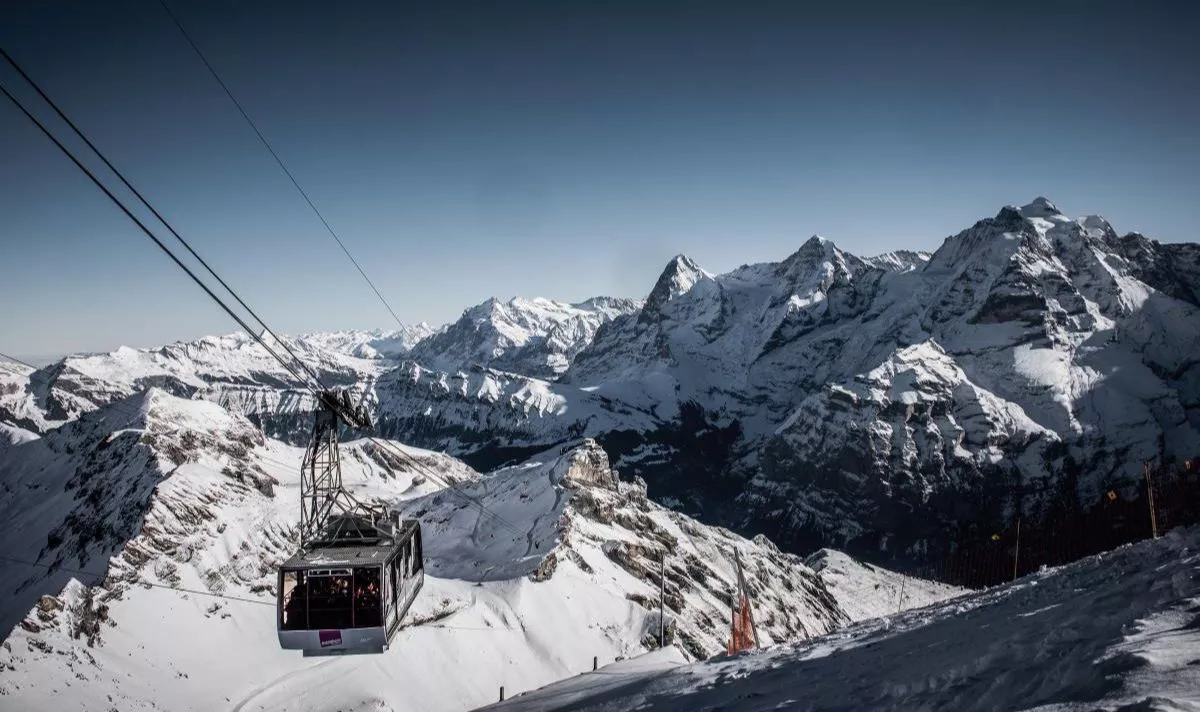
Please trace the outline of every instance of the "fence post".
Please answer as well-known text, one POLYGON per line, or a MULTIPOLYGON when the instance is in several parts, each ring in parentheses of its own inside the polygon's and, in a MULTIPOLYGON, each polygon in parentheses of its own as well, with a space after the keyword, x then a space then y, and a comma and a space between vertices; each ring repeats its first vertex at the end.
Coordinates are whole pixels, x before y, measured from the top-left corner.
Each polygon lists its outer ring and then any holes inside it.
POLYGON ((1018 517, 1016 525, 1016 546, 1014 554, 1013 581, 1017 578, 1018 572, 1018 567, 1020 548, 1020 532, 1021 518, 1018 517))
POLYGON ((504 686, 500 686, 499 701, 504 701, 504 686))
POLYGON ((596 671, 598 668, 598 656, 594 656, 593 659, 593 671, 596 671))
POLYGON ((1144 463, 1144 475, 1147 487, 1147 498, 1149 510, 1152 536, 1155 540, 1158 538, 1158 532, 1154 496, 1149 464, 1149 460, 1144 463))

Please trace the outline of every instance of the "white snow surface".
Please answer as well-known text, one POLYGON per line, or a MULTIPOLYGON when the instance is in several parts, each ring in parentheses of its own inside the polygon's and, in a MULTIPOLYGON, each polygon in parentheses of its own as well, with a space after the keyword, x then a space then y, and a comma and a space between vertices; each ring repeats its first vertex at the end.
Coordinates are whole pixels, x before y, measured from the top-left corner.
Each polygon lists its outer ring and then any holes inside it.
POLYGON ((1141 542, 1064 567, 1042 571, 1003 586, 880 619, 867 620, 821 638, 688 665, 664 652, 610 666, 483 709, 511 712, 615 712, 630 710, 676 712, 725 709, 752 712, 775 710, 1020 710, 1046 712, 1141 710, 1178 711, 1200 709, 1200 528, 1174 530, 1158 540, 1141 542))
POLYGON ((852 621, 891 616, 902 610, 925 607, 931 604, 965 594, 969 590, 913 576, 903 575, 856 560, 842 552, 831 549, 823 549, 805 558, 805 564, 814 570, 839 602, 852 621))
POLYGON ((25 710, 466 710, 493 700, 501 684, 511 695, 590 669, 591 659, 628 658, 657 648, 659 559, 666 552, 666 631, 685 659, 697 660, 722 651, 727 633, 735 548, 745 564, 763 641, 778 642, 825 634, 847 624, 856 601, 842 602, 804 562, 760 538, 751 542, 723 529, 704 526, 646 500, 643 484, 618 484, 604 451, 590 440, 544 454, 520 465, 483 476, 448 456, 405 447, 423 465, 421 473, 395 466, 388 452, 365 440, 342 445, 345 484, 359 497, 378 499, 422 520, 427 564, 425 586, 391 648, 384 655, 314 658, 279 649, 275 633, 275 569, 294 552, 299 511, 298 468, 303 450, 271 440, 247 420, 207 401, 182 399, 153 389, 99 408, 38 438, 17 435, 0 460, 0 522, 0 625, 11 631, 0 648, 0 707, 25 710), (443 489, 440 480, 454 481, 462 494, 443 489))
POLYGON ((298 341, 359 358, 374 359, 397 359, 405 357, 419 342, 445 329, 445 327, 434 327, 425 322, 420 322, 414 325, 405 325, 402 329, 392 330, 377 329, 366 331, 358 330, 306 333, 296 337, 298 341))
POLYGON ((487 367, 516 372, 527 376, 552 379, 565 372, 577 354, 590 343, 598 329, 616 317, 636 311, 642 304, 638 300, 597 297, 573 304, 542 298, 514 297, 506 302, 494 298, 465 311, 460 319, 413 346, 409 356, 426 368, 448 372, 487 367))

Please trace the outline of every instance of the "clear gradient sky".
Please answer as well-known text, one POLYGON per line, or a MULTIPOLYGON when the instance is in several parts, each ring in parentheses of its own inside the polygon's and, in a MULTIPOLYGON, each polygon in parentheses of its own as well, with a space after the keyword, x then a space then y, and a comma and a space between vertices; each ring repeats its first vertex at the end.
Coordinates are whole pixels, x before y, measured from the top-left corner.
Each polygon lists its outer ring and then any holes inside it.
MULTIPOLYGON (((682 251, 713 272, 785 257, 816 232, 861 255, 901 248, 928 249, 1003 205, 1046 195, 1068 214, 1103 213, 1119 231, 1138 230, 1164 241, 1196 241, 1200 214, 1200 46, 1193 37, 1200 13, 1185 2, 657 2, 381 2, 168 0, 200 45, 404 321, 446 322, 486 297, 541 296, 574 301, 595 295, 644 296, 669 258, 682 251)), ((287 181, 154 0, 4 0, 0 41, 277 331, 389 327, 394 323, 287 181)), ((0 351, 28 356, 164 343, 237 328, 6 101, 0 104, 0 351)), ((2 65, 0 80, 25 97, 31 93, 2 65)))

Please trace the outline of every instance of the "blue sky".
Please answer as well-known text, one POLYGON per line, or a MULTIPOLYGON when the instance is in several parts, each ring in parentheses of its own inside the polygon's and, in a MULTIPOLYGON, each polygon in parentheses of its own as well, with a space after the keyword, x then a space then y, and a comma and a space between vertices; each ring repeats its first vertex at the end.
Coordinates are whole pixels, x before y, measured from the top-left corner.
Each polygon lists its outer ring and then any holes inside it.
MULTIPOLYGON (((1068 214, 1101 213, 1121 231, 1135 229, 1165 241, 1194 241, 1200 218, 1200 52, 1188 34, 1198 13, 1181 3, 1064 2, 984 4, 629 2, 474 3, 256 2, 171 0, 172 7, 404 321, 446 322, 488 296, 543 296, 574 301, 597 295, 644 296, 671 255, 685 252, 712 272, 787 256, 815 232, 860 255, 901 248, 928 249, 1004 205, 1046 195, 1068 214)), ((288 332, 385 327, 393 323, 153 0, 117 0, 105 4, 22 0, 7 6, 0 41, 276 330, 288 332)), ((25 356, 140 346, 229 331, 236 327, 10 105, 0 103, 0 350, 25 356)), ((0 67, 0 82, 28 98, 29 93, 6 67, 0 67)))

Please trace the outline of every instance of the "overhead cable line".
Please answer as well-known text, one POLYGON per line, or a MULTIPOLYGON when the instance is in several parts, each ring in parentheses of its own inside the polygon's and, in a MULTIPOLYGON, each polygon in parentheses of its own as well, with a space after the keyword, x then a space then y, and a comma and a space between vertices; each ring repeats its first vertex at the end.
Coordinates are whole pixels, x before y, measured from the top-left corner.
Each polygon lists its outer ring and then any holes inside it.
MULTIPOLYGON (((165 0, 159 0, 160 5, 227 96, 310 208, 362 277, 402 329, 404 324, 326 219, 255 123, 175 14, 165 0)), ((457 493, 482 512, 487 512, 519 536, 526 534, 482 503, 443 478, 434 474, 415 460, 390 444, 372 437, 368 439, 383 448, 392 452, 412 469, 416 470, 457 493)))
POLYGON ((6 354, 0 351, 0 358, 3 358, 11 362, 31 368, 35 370, 39 370, 39 367, 25 361, 6 354))
POLYGON ((211 298, 252 337, 256 339, 294 378, 305 384, 306 388, 315 392, 310 383, 266 343, 266 341, 223 301, 186 265, 123 203, 38 119, 0 82, 0 91, 96 185, 148 237, 168 256, 211 298))
MULTIPOLYGON (((140 585, 180 592, 261 605, 275 606, 275 602, 240 597, 150 582, 138 579, 130 585, 140 585)), ((2 555, 0 555, 0 560, 28 566, 46 569, 52 572, 60 572, 102 579, 106 578, 108 574, 101 574, 49 564, 24 560, 2 555)))
MULTIPOLYGON (((368 436, 364 438, 382 450, 392 454, 400 461, 400 465, 419 475, 423 475, 431 481, 460 496, 471 506, 479 510, 481 514, 491 515, 503 527, 520 537, 526 536, 527 533, 468 493, 447 477, 435 471, 414 456, 404 451, 395 443, 372 436, 368 436)), ((131 418, 135 415, 132 405, 125 408, 114 408, 111 414, 116 415, 118 420, 122 420, 125 415, 131 418)), ((55 385, 47 377, 30 374, 27 379, 31 382, 39 382, 50 389, 55 385)), ((259 454, 259 459, 286 469, 294 468, 294 464, 290 464, 259 454)), ((211 431, 203 430, 176 423, 175 427, 181 430, 193 432, 204 435, 214 435, 211 431)))
MULTIPOLYGON (((249 598, 158 583, 139 579, 132 582, 128 582, 130 586, 142 586, 161 589, 184 594, 191 594, 219 599, 273 607, 277 606, 276 602, 249 598)), ((0 560, 22 565, 44 569, 54 572, 60 572, 94 578, 106 578, 107 574, 101 574, 49 564, 29 561, 0 554, 0 560)), ((511 628, 505 628, 456 626, 438 623, 419 623, 409 626, 402 626, 402 629, 433 628, 495 632, 516 632, 511 628)))
MULTIPOLYGON (((318 374, 301 361, 283 339, 279 338, 266 324, 212 268, 107 158, 78 127, 4 49, 0 46, 0 54, 21 76, 104 164, 124 185, 184 247, 233 298, 261 325, 262 329, 272 336, 303 369, 323 388, 325 387, 318 374)), ((254 337, 254 331, 239 320, 240 324, 254 337)), ((37 124, 36 119, 27 113, 37 124)), ((43 127, 43 132, 50 135, 43 127)))
POLYGON ((212 65, 168 5, 165 0, 159 0, 160 4, 191 47, 268 151, 333 239, 343 251, 366 282, 400 327, 405 328, 404 324, 338 235, 285 164, 212 65))
MULTIPOLYGON (((222 300, 185 264, 87 167, 15 96, 0 82, 0 91, 48 138, 162 251, 168 256, 212 299, 272 356, 315 396, 318 392, 296 369, 267 344, 265 340, 222 300)), ((519 537, 528 535, 489 507, 386 441, 370 438, 373 442, 392 452, 411 468, 438 482, 465 499, 482 513, 486 512, 519 537)), ((18 70, 22 75, 87 144, 114 174, 170 229, 166 222, 103 155, 74 125, 37 85, 12 60, 10 56, 0 48, 4 58, 18 70)), ((292 355, 305 371, 311 370, 301 359, 292 355)), ((182 238, 175 235, 195 254, 182 238)), ((318 378, 317 385, 325 388, 318 378)), ((212 268, 207 269, 216 276, 212 268)), ((226 284, 226 289, 233 293, 226 284)), ((279 340, 286 349, 286 344, 279 340)))

